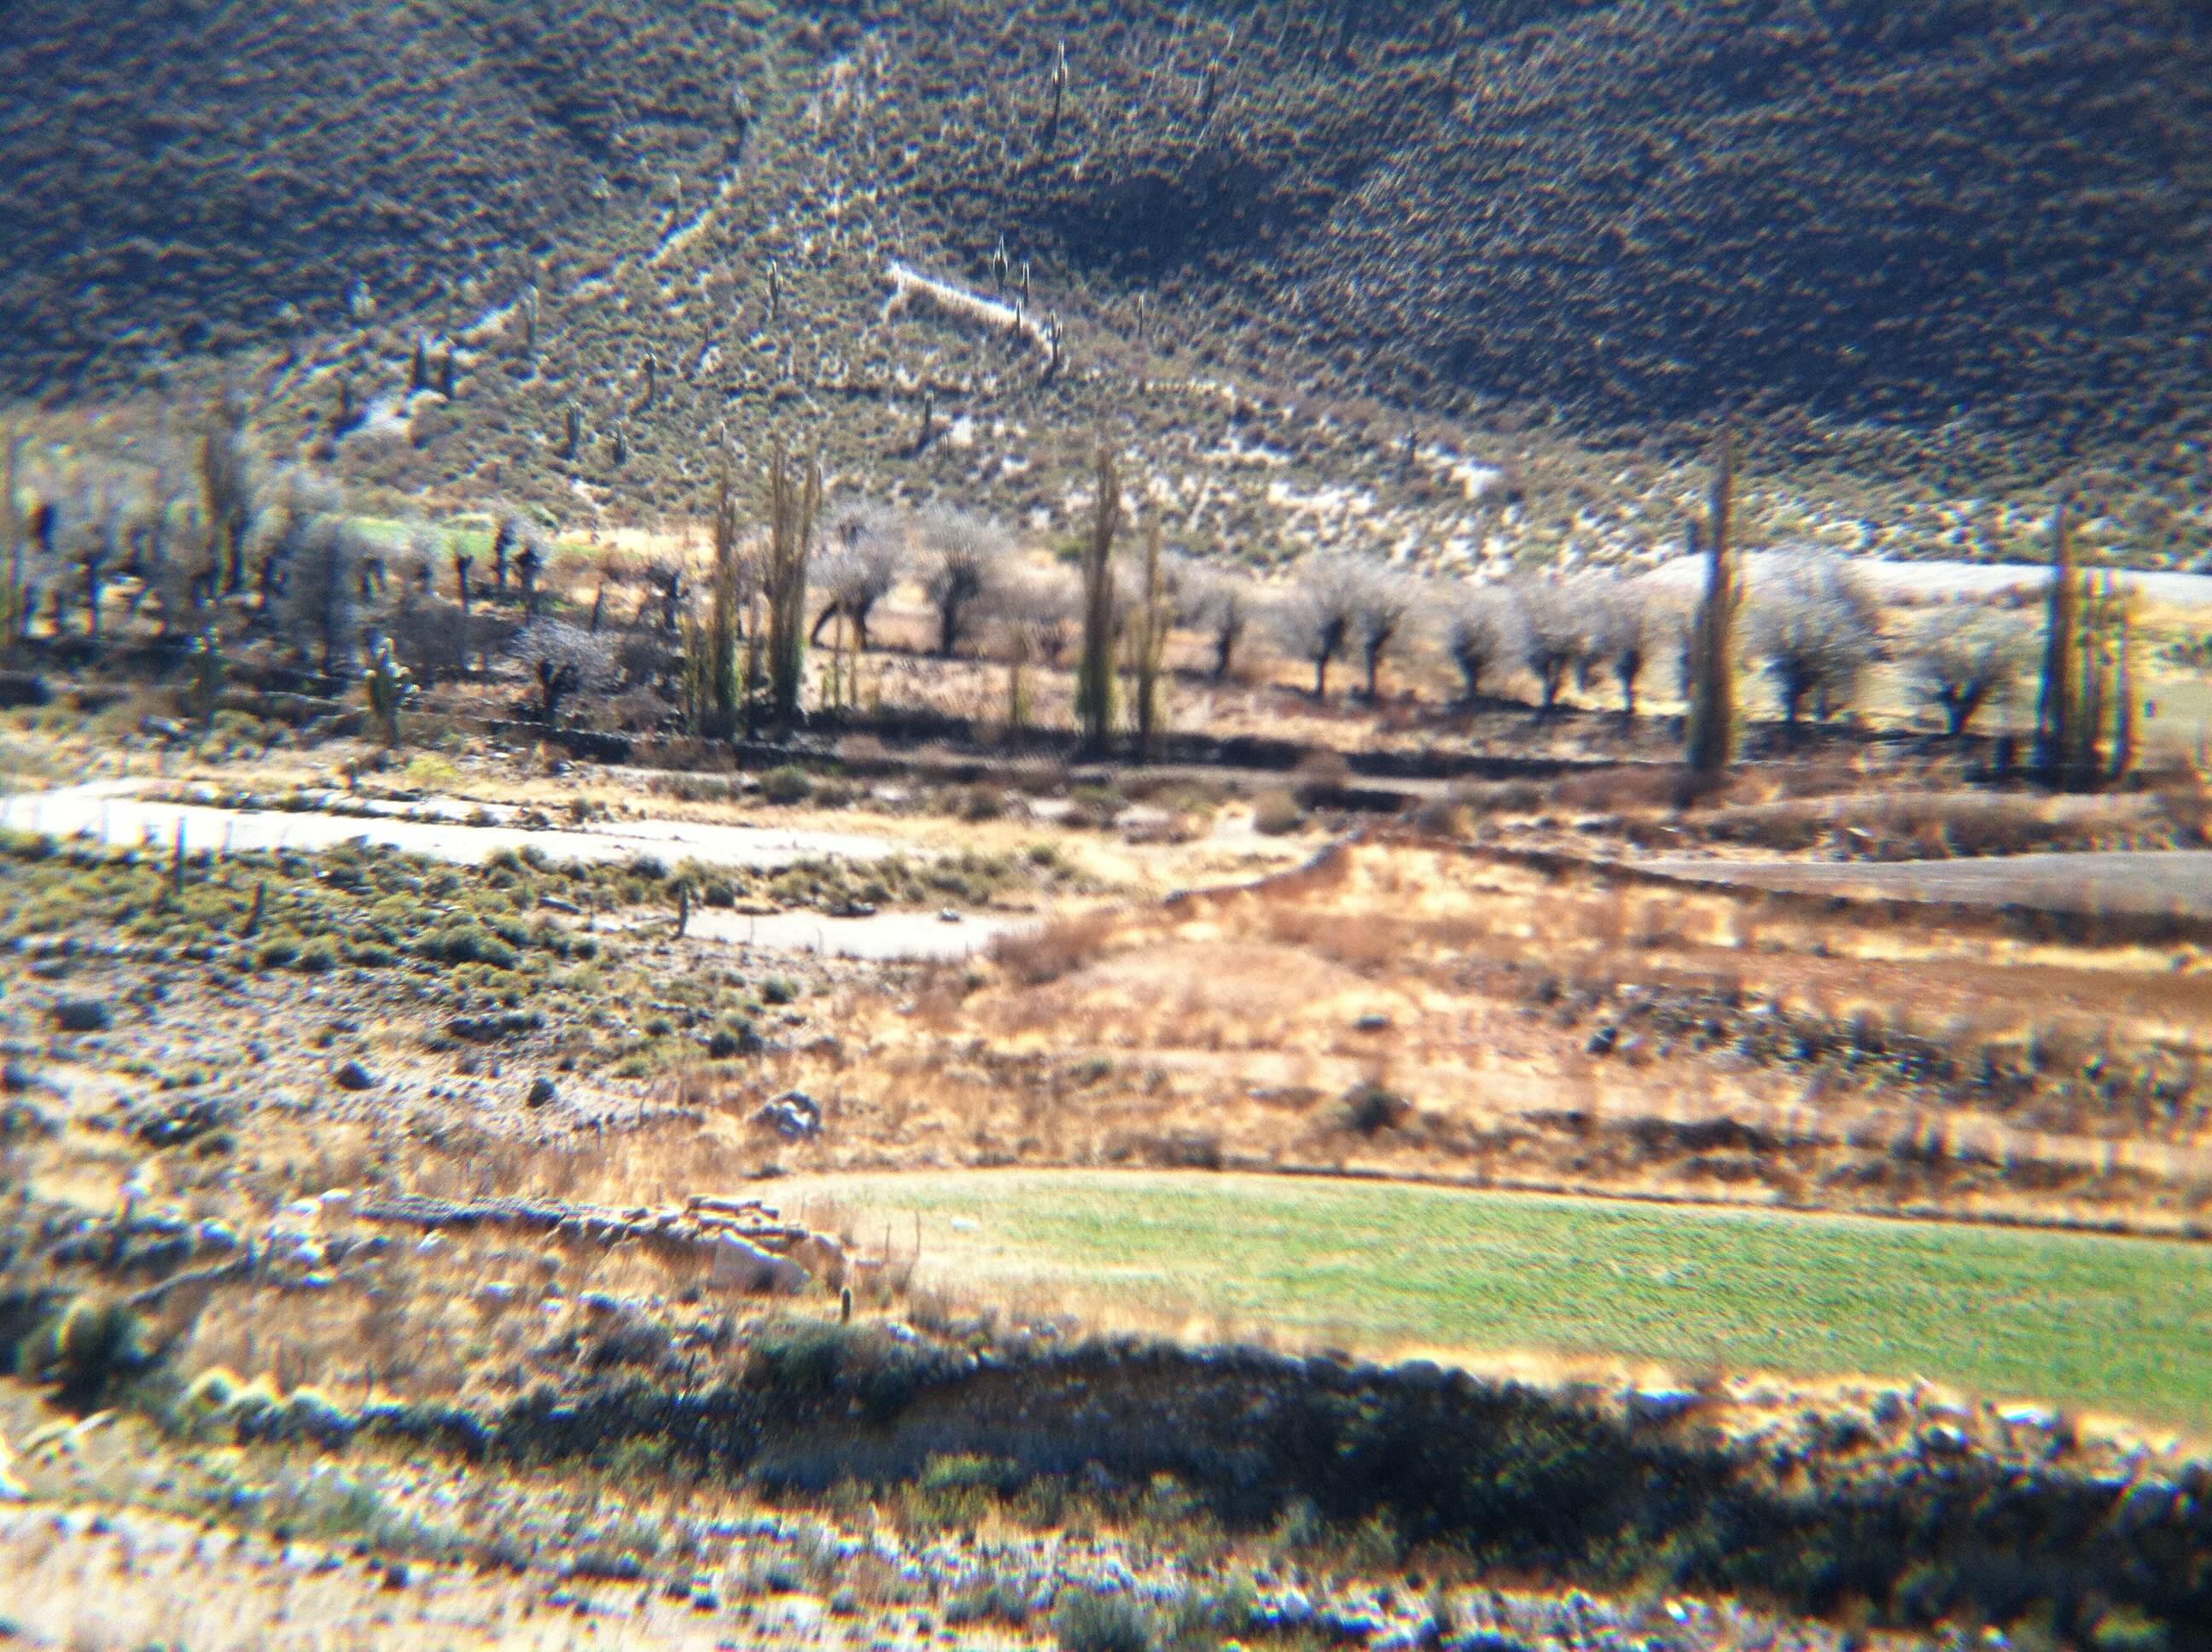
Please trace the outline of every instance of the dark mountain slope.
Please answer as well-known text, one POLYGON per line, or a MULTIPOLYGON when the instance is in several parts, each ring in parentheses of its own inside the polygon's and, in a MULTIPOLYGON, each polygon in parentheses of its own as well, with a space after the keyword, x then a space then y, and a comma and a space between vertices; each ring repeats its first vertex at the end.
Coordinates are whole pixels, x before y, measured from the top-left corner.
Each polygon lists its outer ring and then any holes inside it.
MULTIPOLYGON (((1928 514, 1894 550, 1994 544, 1960 526, 1972 499, 2024 499, 2085 463, 2112 475, 2127 555, 2196 556, 2212 539, 2212 20, 2184 4, 1828 0, 857 0, 781 9, 763 0, 464 0, 405 4, 18 0, 0 40, 0 390, 55 398, 164 375, 214 353, 291 364, 264 377, 269 422, 398 487, 486 487, 620 509, 689 501, 704 441, 798 421, 850 463, 1032 513, 1061 501, 1063 461, 1104 418, 1164 459, 1209 466, 1224 445, 1287 443, 1307 489, 1340 479, 1346 440, 1366 444, 1351 475, 1456 535, 1488 530, 1390 456, 1418 422, 1446 449, 1504 456, 1531 427, 1680 455, 1680 433, 1736 417, 1765 463, 1821 481, 1831 522, 1928 514), (987 286, 1000 243, 1072 330, 1074 368, 1042 384, 1034 355, 924 311, 884 309, 889 260, 987 286), (428 412, 405 404, 410 347, 423 331, 463 339, 458 398, 428 412), (1006 428, 993 451, 908 447, 928 400, 1006 428), (337 444, 315 435, 332 404, 384 406, 371 431, 409 431, 413 446, 337 444), (470 325, 536 282, 545 298, 542 338, 470 325), (1269 392, 1274 411, 1216 394, 1218 379, 1269 392), (574 404, 587 438, 572 455, 559 434, 574 404)), ((1571 544, 1585 500, 1559 500, 1547 536, 1571 544)), ((1258 505, 1224 519, 1223 536, 1267 532, 1258 505)), ((1673 483, 1647 473, 1639 497, 1662 505, 1673 483)))
MULTIPOLYGON (((957 106, 975 129, 939 156, 980 204, 979 228, 1013 222, 1079 264, 1128 280, 1206 289, 1234 328, 1341 348, 1381 382, 1425 398, 1528 398, 1570 409, 1585 424, 1711 416, 1717 408, 1938 422, 1962 409, 2053 445, 2137 443, 2203 414, 2212 343, 2212 24, 2200 8, 2099 3, 2053 7, 1947 0, 1911 7, 1739 0, 1729 4, 1573 6, 1516 29, 1484 8, 1365 8, 1368 28, 1340 44, 1333 11, 1267 7, 1228 22, 1148 31, 1114 24, 1128 5, 1036 7, 1017 94, 991 108, 957 106), (1043 41, 1069 40, 1069 108, 1051 143, 1043 41)), ((912 28, 917 86, 957 84, 963 39, 948 16, 912 28)))
POLYGON ((156 360, 341 325, 373 301, 386 313, 442 298, 469 276, 521 266, 521 254, 595 234, 602 220, 641 215, 669 179, 714 164, 730 131, 726 16, 703 6, 568 7, 550 0, 478 0, 399 5, 328 0, 289 6, 190 0, 14 0, 0 33, 0 365, 15 387, 48 391, 156 360))

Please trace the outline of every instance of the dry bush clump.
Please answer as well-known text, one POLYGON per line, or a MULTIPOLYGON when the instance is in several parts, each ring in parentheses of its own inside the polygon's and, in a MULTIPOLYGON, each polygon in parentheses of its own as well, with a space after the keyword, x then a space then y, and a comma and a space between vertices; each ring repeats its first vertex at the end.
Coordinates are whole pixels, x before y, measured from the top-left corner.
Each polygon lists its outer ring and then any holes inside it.
POLYGON ((1046 984, 1095 963, 1104 953, 1118 926, 1117 914, 1107 908, 1096 909, 1054 917, 1042 926, 1010 931, 993 939, 988 956, 1015 981, 1027 987, 1046 984))
POLYGON ((2166 848, 2186 842, 2192 813, 2185 797, 2174 809, 2161 798, 2154 808, 2139 797, 2122 795, 2083 801, 2017 795, 1904 791, 1873 797, 1790 800, 1717 809, 1697 817, 1693 829, 1705 840, 1788 853, 1825 848, 1856 859, 1932 859, 2124 848, 2166 848))

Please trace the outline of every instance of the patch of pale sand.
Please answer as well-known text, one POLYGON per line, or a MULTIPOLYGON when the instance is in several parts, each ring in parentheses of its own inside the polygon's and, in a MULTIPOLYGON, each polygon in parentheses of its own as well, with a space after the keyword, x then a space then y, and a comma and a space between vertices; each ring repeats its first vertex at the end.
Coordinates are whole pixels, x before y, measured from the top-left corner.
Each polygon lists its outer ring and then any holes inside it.
POLYGON ((89 835, 115 845, 172 844, 181 829, 188 852, 319 851, 357 840, 458 862, 482 862, 502 849, 537 848, 555 860, 606 861, 651 854, 669 864, 689 859, 712 864, 769 869, 817 856, 860 860, 879 859, 896 847, 883 839, 850 834, 641 819, 543 830, 516 825, 477 826, 450 821, 241 810, 144 800, 112 784, 32 794, 0 796, 0 826, 59 838, 89 835))

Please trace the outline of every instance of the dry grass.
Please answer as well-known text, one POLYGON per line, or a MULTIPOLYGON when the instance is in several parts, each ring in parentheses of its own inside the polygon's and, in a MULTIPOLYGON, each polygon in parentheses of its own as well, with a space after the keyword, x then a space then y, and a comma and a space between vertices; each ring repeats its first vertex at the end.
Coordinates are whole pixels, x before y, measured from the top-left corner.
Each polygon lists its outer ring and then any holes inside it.
POLYGON ((1084 914, 1004 944, 981 970, 898 999, 857 993, 841 1013, 844 1051, 834 1066, 796 1057, 708 1104, 732 1164, 769 1152, 790 1168, 1121 1163, 1334 1166, 1498 1182, 1885 1210, 1921 1205, 1966 1213, 2180 1226, 2197 1222, 2212 1192, 2203 1080, 2212 1027, 2199 987, 2160 951, 2054 947, 1881 908, 1854 914, 1784 897, 1647 884, 1424 846, 1380 842, 1331 850, 1261 884, 1192 893, 1163 907, 1084 914), (756 1139, 735 1121, 766 1087, 789 1083, 826 1097, 835 1126, 823 1142, 789 1149, 756 1139), (1377 1129, 1350 1127, 1346 1098, 1379 1084, 1412 1103, 1377 1129), (2084 1001, 2114 1006, 2085 1021, 2084 1001))

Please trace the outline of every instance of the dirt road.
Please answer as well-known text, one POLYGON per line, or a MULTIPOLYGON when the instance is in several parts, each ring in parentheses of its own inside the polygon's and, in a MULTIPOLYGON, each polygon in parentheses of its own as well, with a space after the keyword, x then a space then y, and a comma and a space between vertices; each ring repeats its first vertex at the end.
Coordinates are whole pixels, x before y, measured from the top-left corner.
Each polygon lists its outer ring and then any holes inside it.
POLYGON ((1635 863, 1638 869, 1702 881, 1865 898, 1884 898, 2033 908, 2054 912, 2212 917, 2212 850, 2027 854, 1930 861, 1828 863, 1671 859, 1635 863))

